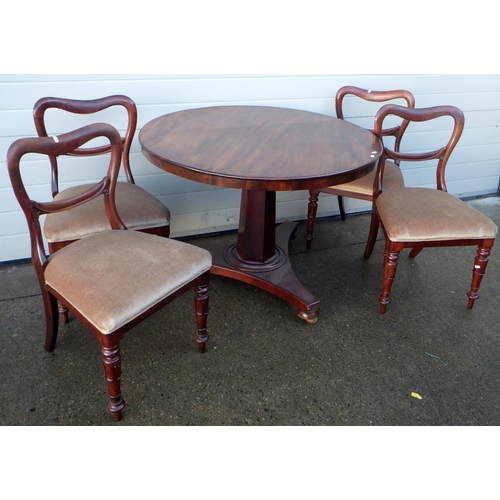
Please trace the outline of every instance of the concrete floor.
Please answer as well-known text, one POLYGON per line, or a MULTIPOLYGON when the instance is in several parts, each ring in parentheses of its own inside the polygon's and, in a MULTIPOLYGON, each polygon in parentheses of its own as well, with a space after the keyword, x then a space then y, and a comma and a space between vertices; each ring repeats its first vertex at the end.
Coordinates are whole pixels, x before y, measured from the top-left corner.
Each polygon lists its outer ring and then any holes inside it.
MULTIPOLYGON (((194 340, 193 296, 188 293, 128 333, 122 343, 122 393, 127 404, 122 421, 116 424, 106 407, 107 391, 97 340, 76 320, 61 326, 57 347, 51 354, 43 350, 44 314, 38 287, 31 265, 0 268, 0 426, 75 426, 79 425, 130 426, 146 425, 185 426, 495 426, 500 425, 500 255, 495 247, 480 290, 480 298, 471 311, 466 306, 475 248, 426 249, 414 261, 402 255, 392 293, 393 301, 384 316, 379 313, 377 300, 381 286, 383 241, 379 240, 370 261, 362 258, 369 222, 368 214, 317 222, 312 251, 305 251, 305 225, 300 223, 297 238, 290 242, 291 261, 298 277, 322 302, 318 323, 311 325, 299 319, 292 305, 261 290, 239 282, 216 276, 212 277, 207 354, 199 355, 194 340)), ((495 221, 500 221, 500 201, 495 197, 471 202, 495 221)), ((234 240, 234 234, 191 240, 194 244, 209 248, 234 240)))

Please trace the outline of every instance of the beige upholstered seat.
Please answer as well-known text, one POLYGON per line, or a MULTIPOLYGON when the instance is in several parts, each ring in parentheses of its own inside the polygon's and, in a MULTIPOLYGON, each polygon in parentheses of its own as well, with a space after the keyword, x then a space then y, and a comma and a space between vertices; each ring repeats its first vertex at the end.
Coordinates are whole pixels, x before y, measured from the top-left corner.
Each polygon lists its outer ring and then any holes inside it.
POLYGON ((406 152, 396 151, 384 145, 384 150, 377 166, 374 204, 369 236, 364 255, 369 258, 374 248, 379 226, 381 226, 385 235, 384 272, 382 292, 379 298, 381 312, 385 313, 387 306, 390 302, 390 292, 395 275, 400 252, 405 248, 411 248, 410 257, 416 257, 424 247, 459 246, 478 246, 474 263, 471 287, 468 293, 468 309, 472 308, 477 297, 479 288, 497 232, 497 225, 487 217, 466 203, 448 193, 446 189, 445 171, 448 160, 460 138, 464 127, 464 115, 458 108, 451 106, 439 106, 428 108, 412 109, 394 105, 385 105, 376 114, 374 133, 383 141, 382 131, 384 119, 392 114, 409 122, 427 122, 444 117, 452 117, 454 124, 449 139, 443 147, 430 151, 425 151, 425 145, 418 145, 418 152, 406 152), (437 189, 413 187, 403 187, 385 190, 385 178, 388 159, 398 161, 411 162, 415 165, 437 159, 437 166, 434 178, 437 182, 437 189))
POLYGON ((58 251, 50 257, 44 273, 46 284, 63 297, 103 334, 108 334, 117 330, 137 317, 167 296, 172 294, 211 268, 211 256, 208 251, 179 241, 161 238, 155 235, 141 234, 131 231, 108 231, 87 237, 58 251))
MULTIPOLYGON (((369 174, 353 181, 348 183, 342 184, 332 187, 336 194, 339 193, 344 193, 342 196, 354 197, 350 195, 361 195, 371 199, 373 195, 373 188, 376 174, 376 170, 372 170, 369 174)), ((384 177, 384 189, 392 189, 404 186, 404 182, 403 175, 399 166, 392 162, 387 162, 384 177)), ((326 188, 320 192, 329 192, 327 187, 326 188)))
POLYGON ((45 348, 50 351, 55 347, 58 330, 58 301, 75 315, 95 336, 100 344, 109 394, 108 407, 116 420, 121 420, 124 402, 120 392, 121 365, 120 342, 124 333, 180 295, 191 289, 195 291, 196 340, 200 352, 204 352, 207 340, 208 288, 212 258, 210 252, 189 244, 156 235, 126 229, 115 205, 116 183, 121 163, 122 141, 118 131, 108 124, 101 123, 87 126, 55 138, 43 137, 20 139, 12 144, 7 154, 7 165, 14 192, 27 219, 31 238, 32 260, 39 282, 45 309, 46 325, 45 348), (62 195, 48 202, 37 202, 28 197, 20 171, 21 160, 26 153, 44 155, 50 158, 73 151, 96 138, 106 138, 110 146, 110 161, 107 175, 97 184, 74 190, 72 198, 62 195), (66 245, 48 256, 45 252, 39 218, 43 214, 62 215, 67 211, 77 210, 86 204, 98 203, 108 220, 107 228, 66 245))
POLYGON ((380 218, 383 222, 387 237, 393 242, 415 242, 449 240, 458 240, 495 238, 497 231, 497 226, 493 221, 474 208, 448 193, 439 190, 424 188, 400 188, 381 193, 377 200, 377 210, 380 218))
MULTIPOLYGON (((50 214, 46 217, 44 225, 44 235, 50 244, 75 240, 109 229, 109 221, 105 212, 103 203, 101 199, 96 199, 67 211, 50 214)), ((160 202, 148 192, 136 185, 125 182, 117 182, 116 193, 116 206, 122 220, 129 230, 142 230, 168 226, 170 221, 170 213, 167 207, 160 202)), ((70 198, 83 192, 91 185, 85 184, 66 189, 54 196, 54 200, 62 200, 70 198)))
MULTIPOLYGON (((330 186, 319 190, 310 190, 306 234, 306 246, 310 249, 314 236, 314 227, 320 193, 337 195, 340 213, 342 220, 346 219, 343 201, 343 197, 355 198, 367 201, 373 201, 374 191, 375 169, 365 176, 348 183, 330 186)), ((339 89, 336 95, 335 105, 337 117, 345 120, 343 107, 345 96, 352 95, 362 100, 377 103, 397 100, 405 102, 409 108, 413 108, 415 103, 414 97, 410 92, 405 90, 373 91, 351 86, 346 86, 339 89)), ((399 166, 399 161, 387 163, 384 179, 385 190, 404 186, 404 178, 399 166)), ((408 124, 404 120, 397 126, 386 128, 382 133, 384 137, 394 137, 395 151, 399 150, 401 139, 408 124)))

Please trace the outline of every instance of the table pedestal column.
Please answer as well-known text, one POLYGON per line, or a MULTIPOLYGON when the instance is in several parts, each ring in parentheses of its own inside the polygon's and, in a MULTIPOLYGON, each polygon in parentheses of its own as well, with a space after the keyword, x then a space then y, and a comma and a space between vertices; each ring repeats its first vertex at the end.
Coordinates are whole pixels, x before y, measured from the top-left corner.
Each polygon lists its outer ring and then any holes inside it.
POLYGON ((297 228, 297 224, 293 222, 286 222, 276 227, 276 193, 272 191, 265 191, 243 190, 242 197, 239 227, 237 243, 226 247, 217 249, 212 251, 213 262, 212 269, 213 274, 229 277, 248 283, 263 289, 287 301, 298 308, 299 317, 311 323, 315 323, 317 319, 320 301, 309 292, 297 278, 291 266, 288 251, 288 246, 290 238, 297 228))

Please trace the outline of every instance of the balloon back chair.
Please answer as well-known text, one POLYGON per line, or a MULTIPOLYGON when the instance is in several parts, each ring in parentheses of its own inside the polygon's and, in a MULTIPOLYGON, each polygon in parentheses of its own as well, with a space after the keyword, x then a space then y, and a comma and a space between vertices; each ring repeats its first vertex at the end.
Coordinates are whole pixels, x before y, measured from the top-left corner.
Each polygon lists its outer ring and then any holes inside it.
MULTIPOLYGON (((371 173, 353 181, 320 189, 310 190, 306 234, 306 247, 310 249, 314 236, 314 227, 319 199, 319 193, 337 195, 341 219, 346 220, 343 197, 354 198, 372 202, 375 177, 375 169, 371 173)), ((408 107, 413 108, 415 104, 415 99, 412 93, 406 90, 399 90, 377 91, 367 90, 352 86, 346 86, 339 89, 336 95, 335 104, 337 118, 344 120, 344 97, 352 95, 362 100, 377 103, 392 101, 405 101, 408 107)), ((388 162, 384 181, 386 189, 404 186, 403 176, 399 167, 399 162, 388 162)), ((408 123, 403 120, 400 124, 383 129, 383 137, 394 137, 394 148, 398 152, 401 140, 408 123)))
MULTIPOLYGON (((170 210, 154 196, 136 184, 130 166, 130 151, 137 124, 137 109, 135 104, 128 96, 114 95, 98 99, 80 100, 51 97, 46 97, 37 101, 33 110, 35 126, 39 137, 48 137, 47 126, 47 110, 56 109, 76 115, 98 114, 109 108, 124 108, 127 113, 127 126, 123 140, 122 160, 126 181, 119 181, 116 185, 116 205, 121 218, 128 229, 170 237, 170 210)), ((44 233, 50 254, 74 241, 108 229, 109 225, 103 205, 98 199, 70 210, 48 214, 43 225, 44 233)), ((58 157, 50 156, 52 173, 51 182, 52 195, 57 202, 78 195, 89 187, 89 184, 77 185, 60 190, 58 157)), ((110 146, 105 144, 104 146, 80 148, 70 152, 66 155, 78 157, 103 155, 110 152, 110 146)), ((68 323, 67 313, 62 306, 60 310, 63 322, 68 323)))
POLYGON ((96 123, 56 137, 25 138, 15 141, 8 150, 7 165, 14 193, 27 219, 30 234, 32 260, 40 286, 45 310, 46 326, 45 350, 51 351, 55 347, 58 330, 59 316, 57 310, 58 301, 71 311, 95 336, 100 344, 109 394, 108 407, 117 421, 121 419, 124 402, 120 392, 121 365, 120 342, 124 333, 189 289, 195 289, 195 307, 197 330, 196 339, 200 352, 204 352, 207 339, 208 290, 211 262, 211 253, 192 245, 156 235, 127 230, 117 211, 114 199, 122 152, 122 140, 117 130, 110 125, 96 123), (103 138, 109 143, 111 151, 107 175, 99 182, 72 196, 39 203, 30 199, 21 176, 21 158, 24 164, 36 154, 53 158, 73 151, 96 138, 103 138), (101 203, 110 228, 76 241, 56 251, 49 256, 45 252, 39 217, 45 214, 56 214, 93 202, 101 203))
POLYGON ((366 259, 371 256, 376 240, 380 225, 385 236, 384 267, 382 292, 379 298, 381 313, 385 313, 390 300, 390 293, 395 274, 400 252, 405 248, 412 248, 409 255, 414 259, 424 247, 478 246, 473 268, 471 288, 468 293, 468 309, 472 308, 477 297, 479 288, 497 232, 497 225, 483 214, 463 201, 448 193, 445 180, 445 169, 450 156, 458 142, 464 127, 464 116, 461 110, 452 106, 438 106, 429 108, 411 109, 395 105, 389 104, 382 107, 376 115, 374 133, 382 140, 383 122, 389 115, 395 115, 409 122, 427 122, 443 117, 452 117, 453 126, 447 143, 441 148, 424 151, 422 145, 418 145, 418 152, 407 152, 395 151, 385 146, 376 171, 376 189, 371 228, 364 255, 366 259), (430 160, 437 161, 436 176, 436 188, 405 187, 384 190, 385 168, 390 160, 408 162, 426 162, 430 160))

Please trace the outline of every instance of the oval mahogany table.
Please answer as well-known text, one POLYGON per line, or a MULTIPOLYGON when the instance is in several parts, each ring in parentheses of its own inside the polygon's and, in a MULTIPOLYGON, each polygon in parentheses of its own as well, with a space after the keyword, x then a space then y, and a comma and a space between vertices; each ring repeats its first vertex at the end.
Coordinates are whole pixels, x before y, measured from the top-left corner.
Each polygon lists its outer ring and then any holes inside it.
POLYGON ((311 323, 316 322, 320 303, 300 282, 293 271, 288 257, 288 242, 298 224, 288 221, 276 227, 276 191, 315 189, 351 181, 369 173, 374 167, 382 151, 381 143, 372 133, 348 122, 321 114, 284 108, 257 106, 219 106, 180 111, 158 117, 145 125, 140 132, 139 138, 144 156, 155 166, 186 179, 228 188, 242 189, 240 217, 237 243, 213 252, 213 273, 250 283, 279 296, 298 308, 299 317, 311 323))

